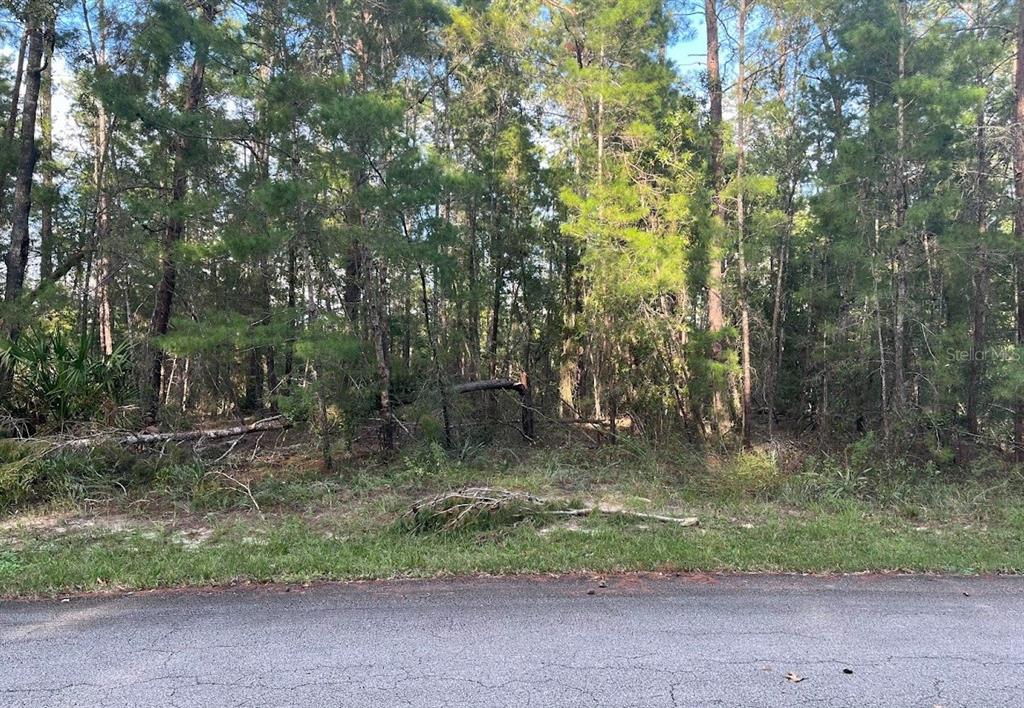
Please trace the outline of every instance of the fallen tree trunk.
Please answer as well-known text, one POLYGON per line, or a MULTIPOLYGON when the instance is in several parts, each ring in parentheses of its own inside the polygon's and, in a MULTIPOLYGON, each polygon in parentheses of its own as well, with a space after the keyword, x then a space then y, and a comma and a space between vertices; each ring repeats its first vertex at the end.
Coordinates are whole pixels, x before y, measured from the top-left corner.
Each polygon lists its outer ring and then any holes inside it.
POLYGON ((566 418, 558 419, 560 423, 579 427, 588 430, 604 431, 613 429, 620 430, 630 429, 633 425, 633 419, 628 416, 619 416, 614 419, 614 426, 611 418, 594 419, 574 418, 566 418))
MULTIPOLYGON (((457 395, 489 391, 505 390, 514 391, 520 395, 521 419, 521 433, 526 440, 533 441, 535 434, 534 412, 532 392, 527 374, 523 372, 518 379, 499 378, 459 383, 452 386, 451 391, 457 395)), ((412 397, 404 400, 396 398, 394 402, 398 405, 405 405, 413 402, 416 398, 412 397)), ((442 399, 442 414, 445 403, 442 399)))
POLYGON ((257 421, 253 423, 221 428, 155 433, 135 433, 103 434, 66 441, 60 446, 68 448, 91 447, 99 444, 136 445, 149 445, 167 442, 180 442, 221 439, 274 430, 290 428, 291 424, 284 416, 279 415, 257 421))
POLYGON ((521 381, 510 379, 491 379, 457 384, 453 388, 456 394, 460 394, 492 390, 514 390, 521 394, 527 390, 527 385, 521 381))
POLYGON ((461 394, 494 390, 510 390, 515 391, 521 396, 521 433, 526 440, 532 441, 535 435, 534 414, 532 392, 527 373, 523 372, 518 380, 502 378, 461 383, 456 385, 452 388, 456 394, 461 394))

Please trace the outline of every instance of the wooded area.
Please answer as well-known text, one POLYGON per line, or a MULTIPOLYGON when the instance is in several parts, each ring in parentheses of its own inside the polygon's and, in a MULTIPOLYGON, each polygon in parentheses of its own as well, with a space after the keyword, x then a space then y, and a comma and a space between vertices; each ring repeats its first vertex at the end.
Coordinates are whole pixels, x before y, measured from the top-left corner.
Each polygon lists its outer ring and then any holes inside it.
POLYGON ((334 453, 371 430, 384 451, 413 436, 455 447, 507 422, 530 442, 568 426, 610 444, 621 433, 739 446, 786 436, 832 444, 873 436, 879 446, 965 467, 982 457, 1008 464, 1024 452, 1024 0, 704 0, 703 5, 679 0, 160 0, 15 0, 0 15, 0 40, 7 51, 0 83, 0 224, 7 234, 0 360, 0 425, 9 437, 117 428, 153 436, 205 427, 234 430, 241 416, 313 430, 328 468, 334 453), (701 42, 700 68, 686 66, 677 49, 701 42))

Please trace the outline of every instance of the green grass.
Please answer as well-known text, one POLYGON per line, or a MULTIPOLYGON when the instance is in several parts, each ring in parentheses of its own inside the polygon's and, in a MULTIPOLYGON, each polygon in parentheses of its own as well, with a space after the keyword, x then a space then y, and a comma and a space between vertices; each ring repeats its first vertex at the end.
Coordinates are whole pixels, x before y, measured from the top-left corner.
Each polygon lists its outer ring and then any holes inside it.
POLYGON ((598 450, 510 448, 455 460, 430 447, 386 463, 371 460, 327 477, 299 459, 247 471, 248 492, 216 475, 206 475, 202 465, 178 461, 142 475, 124 473, 121 484, 104 491, 97 461, 46 470, 49 488, 68 491, 0 520, 0 596, 253 582, 294 582, 469 574, 672 571, 1024 573, 1024 487, 1019 473, 956 478, 927 467, 845 465, 805 457, 787 465, 772 451, 713 458, 694 450, 654 452, 642 446, 622 445, 598 450), (408 533, 395 521, 415 498, 467 484, 524 490, 546 497, 612 504, 625 509, 700 517, 697 529, 611 516, 487 525, 452 533, 408 533), (122 488, 139 476, 150 481, 137 488, 122 488))
POLYGON ((847 572, 877 570, 959 573, 1024 573, 1024 511, 1015 512, 997 522, 977 527, 916 527, 906 521, 853 505, 844 509, 799 516, 762 506, 763 522, 754 525, 737 523, 731 516, 705 516, 702 528, 680 528, 665 524, 646 525, 614 518, 588 520, 576 527, 552 526, 545 529, 533 524, 476 533, 410 535, 390 526, 352 531, 324 520, 292 516, 271 520, 234 521, 215 526, 208 540, 188 545, 176 531, 147 529, 100 533, 74 533, 52 538, 22 538, 18 548, 0 551, 0 594, 13 595, 230 583, 234 581, 278 581, 341 580, 485 573, 490 574, 649 571, 764 571, 847 572))

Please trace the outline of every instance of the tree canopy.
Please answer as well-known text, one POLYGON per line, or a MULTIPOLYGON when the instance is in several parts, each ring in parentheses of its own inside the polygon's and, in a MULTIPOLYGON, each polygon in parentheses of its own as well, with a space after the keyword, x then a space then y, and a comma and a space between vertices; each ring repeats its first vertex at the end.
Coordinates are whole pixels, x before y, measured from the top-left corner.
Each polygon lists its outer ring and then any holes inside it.
POLYGON ((370 429, 385 450, 408 434, 434 437, 449 447, 486 434, 508 411, 469 392, 474 381, 510 391, 521 434, 534 440, 547 425, 585 423, 613 441, 625 425, 650 436, 748 444, 782 435, 846 441, 873 434, 882 444, 966 464, 983 452, 1008 459, 1024 454, 1024 127, 1024 2, 916 0, 705 0, 703 7, 675 0, 266 0, 225 3, 214 0, 18 0, 3 9, 0 38, 6 59, 0 81, 0 218, 6 250, 0 352, 0 406, 8 435, 99 421, 131 428, 278 410, 316 430, 326 455, 370 429), (704 55, 697 71, 683 64, 682 47, 704 55))

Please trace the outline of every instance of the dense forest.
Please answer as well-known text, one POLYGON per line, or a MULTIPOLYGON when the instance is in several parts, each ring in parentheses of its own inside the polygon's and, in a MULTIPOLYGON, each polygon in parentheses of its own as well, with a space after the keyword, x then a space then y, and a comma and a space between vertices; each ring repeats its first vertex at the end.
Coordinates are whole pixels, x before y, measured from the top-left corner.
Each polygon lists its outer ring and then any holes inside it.
POLYGON ((982 455, 1009 461, 1024 447, 1024 0, 706 0, 702 5, 672 0, 81 0, 6 0, 0 19, 5 59, 0 85, 0 220, 5 244, 0 394, 4 434, 22 436, 100 426, 152 431, 279 414, 313 431, 325 455, 361 439, 390 450, 411 435, 455 447, 504 426, 531 440, 556 426, 583 429, 607 444, 625 434, 739 446, 784 436, 831 442, 871 437, 879 445, 965 465, 982 455), (699 68, 683 67, 678 49, 700 46, 699 68))

